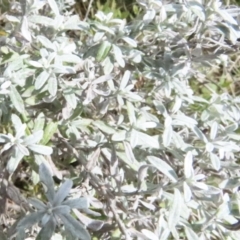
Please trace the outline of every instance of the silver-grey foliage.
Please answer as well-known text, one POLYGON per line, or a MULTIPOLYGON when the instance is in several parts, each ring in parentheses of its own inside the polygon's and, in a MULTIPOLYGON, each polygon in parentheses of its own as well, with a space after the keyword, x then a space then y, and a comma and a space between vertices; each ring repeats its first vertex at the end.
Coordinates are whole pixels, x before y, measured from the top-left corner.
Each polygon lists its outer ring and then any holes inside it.
MULTIPOLYGON (((80 209, 86 209, 89 207, 88 200, 84 198, 66 199, 68 196, 73 184, 72 180, 66 180, 60 187, 57 192, 55 192, 53 179, 50 172, 46 166, 42 163, 39 168, 39 172, 40 180, 43 184, 45 188, 45 193, 48 201, 46 204, 39 200, 40 199, 33 198, 29 200, 30 204, 37 210, 29 214, 20 220, 17 225, 17 234, 22 233, 24 229, 31 228, 34 224, 39 223, 42 228, 37 237, 38 240, 50 240, 54 232, 56 227, 60 224, 59 220, 61 220, 64 225, 65 229, 68 231, 76 238, 83 240, 91 239, 90 235, 83 225, 78 221, 71 215, 71 211, 73 208, 80 209)), ((25 239, 24 233, 22 239, 25 239)))
POLYGON ((1 152, 9 172, 14 176, 25 170, 35 187, 41 179, 46 191, 47 205, 35 198, 30 203, 37 209, 18 222, 18 237, 29 227, 38 222, 42 228, 38 236, 47 240, 55 231, 63 236, 60 220, 71 237, 90 238, 86 230, 76 219, 85 223, 92 235, 104 240, 109 239, 115 234, 117 239, 218 239, 240 239, 239 233, 226 230, 223 225, 235 223, 239 214, 239 142, 240 98, 227 91, 217 91, 212 87, 208 72, 221 66, 226 70, 232 64, 228 54, 239 51, 239 8, 232 6, 227 8, 218 0, 187 0, 181 1, 137 0, 138 7, 142 9, 141 13, 129 23, 124 19, 115 19, 112 13, 97 12, 94 19, 80 20, 78 15, 69 14, 68 10, 74 1, 36 0, 14 2, 11 10, 2 17, 8 23, 5 27, 10 37, 0 38, 0 102, 1 132, 0 136, 1 152), (56 178, 62 179, 65 174, 76 180, 77 192, 83 191, 93 208, 100 210, 105 222, 87 217, 76 210, 77 207, 90 214, 94 214, 84 198, 76 200, 66 199, 72 186, 72 181, 66 180, 55 194, 53 179, 43 163, 47 163, 56 178), (208 96, 199 93, 203 85, 208 89, 208 96), (39 177, 36 171, 36 165, 40 166, 39 177), (21 160, 29 167, 21 166, 21 160))

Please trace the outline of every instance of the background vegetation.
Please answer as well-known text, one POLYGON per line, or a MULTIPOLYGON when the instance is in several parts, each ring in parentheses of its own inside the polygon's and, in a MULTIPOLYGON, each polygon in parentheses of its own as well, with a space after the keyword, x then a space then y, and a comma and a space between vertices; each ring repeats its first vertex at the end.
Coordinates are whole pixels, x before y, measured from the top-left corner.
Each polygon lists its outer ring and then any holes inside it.
POLYGON ((1 0, 0 21, 0 136, 1 154, 0 189, 1 239, 96 239, 144 239, 148 240, 181 239, 239 239, 239 200, 239 122, 240 118, 239 77, 239 8, 233 4, 216 0, 208 1, 159 1, 155 0, 121 1, 63 1, 45 0, 13 1, 1 0))

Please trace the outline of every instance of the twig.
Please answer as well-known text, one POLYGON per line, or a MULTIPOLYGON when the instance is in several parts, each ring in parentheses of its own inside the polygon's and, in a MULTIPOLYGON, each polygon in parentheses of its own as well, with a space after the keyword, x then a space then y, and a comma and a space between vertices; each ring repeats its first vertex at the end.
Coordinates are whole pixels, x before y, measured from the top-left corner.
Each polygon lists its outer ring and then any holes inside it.
POLYGON ((109 200, 109 206, 111 210, 118 225, 121 231, 125 236, 125 239, 127 240, 131 240, 131 238, 128 233, 126 228, 125 228, 124 224, 120 218, 118 214, 115 210, 113 202, 113 200, 109 200))
POLYGON ((90 0, 87 11, 85 17, 83 21, 86 21, 90 12, 90 10, 92 6, 93 0, 90 0))

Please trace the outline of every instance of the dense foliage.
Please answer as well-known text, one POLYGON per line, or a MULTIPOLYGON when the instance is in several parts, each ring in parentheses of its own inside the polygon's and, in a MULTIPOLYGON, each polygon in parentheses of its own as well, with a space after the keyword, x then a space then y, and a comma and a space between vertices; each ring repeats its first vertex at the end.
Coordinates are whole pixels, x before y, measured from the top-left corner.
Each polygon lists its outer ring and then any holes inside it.
POLYGON ((225 76, 237 73, 238 58, 230 55, 238 52, 240 35, 239 22, 239 8, 234 6, 226 7, 217 0, 208 1, 200 0, 189 1, 139 0, 132 6, 133 14, 126 16, 121 12, 107 12, 108 8, 100 10, 92 17, 91 9, 85 9, 85 16, 79 15, 74 1, 36 0, 7 1, 2 0, 0 50, 0 108, 1 178, 0 187, 1 239, 89 239, 144 239, 148 240, 181 239, 240 239, 240 234, 233 228, 240 213, 239 176, 239 141, 240 99, 238 95, 238 85, 225 76))

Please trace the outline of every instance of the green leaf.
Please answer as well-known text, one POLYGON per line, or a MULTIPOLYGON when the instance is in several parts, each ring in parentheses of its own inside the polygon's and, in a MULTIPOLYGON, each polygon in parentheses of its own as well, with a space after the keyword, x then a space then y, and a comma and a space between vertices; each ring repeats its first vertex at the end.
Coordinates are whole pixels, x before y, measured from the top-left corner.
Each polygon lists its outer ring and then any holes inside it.
POLYGON ((43 113, 40 113, 37 117, 34 122, 34 130, 32 131, 36 132, 40 130, 44 130, 43 129, 45 122, 45 117, 43 113))
POLYGON ((99 62, 103 61, 108 55, 112 47, 112 44, 110 42, 106 41, 102 42, 99 48, 97 53, 96 60, 99 62))
POLYGON ((42 139, 40 143, 44 145, 48 144, 53 135, 57 132, 58 127, 58 123, 53 122, 49 122, 45 129, 44 130, 43 138, 42 139))
POLYGON ((19 113, 23 114, 25 111, 24 103, 21 96, 17 90, 13 85, 11 85, 10 90, 10 91, 9 95, 12 103, 15 108, 19 113))

